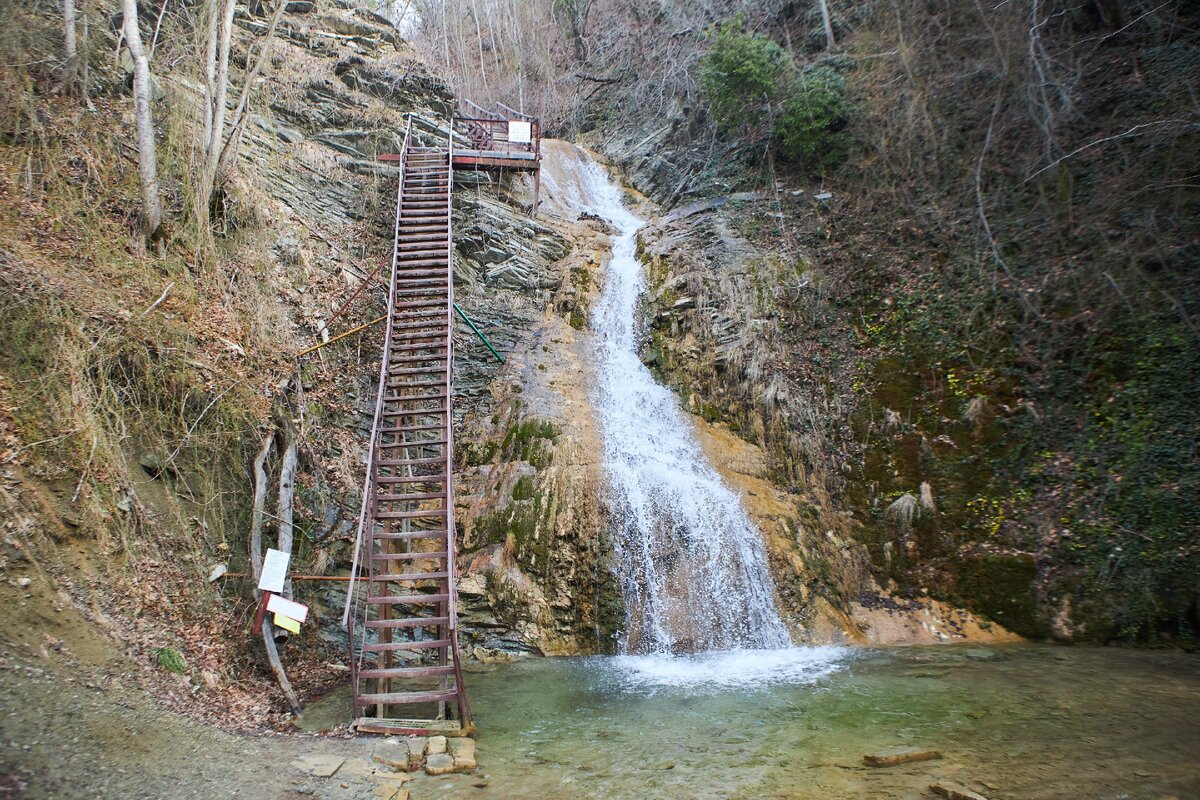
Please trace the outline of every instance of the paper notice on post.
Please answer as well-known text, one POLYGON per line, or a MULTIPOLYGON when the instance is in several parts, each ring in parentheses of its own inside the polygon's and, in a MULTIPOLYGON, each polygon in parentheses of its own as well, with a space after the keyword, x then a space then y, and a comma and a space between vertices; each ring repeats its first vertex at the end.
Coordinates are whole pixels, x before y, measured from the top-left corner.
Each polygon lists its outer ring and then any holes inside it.
POLYGON ((287 599, 281 596, 272 594, 267 605, 268 610, 295 620, 301 623, 305 622, 308 614, 308 607, 302 604, 287 599))
POLYGON ((273 616, 273 624, 278 627, 289 631, 294 634, 300 634, 300 623, 295 620, 278 613, 273 616))
POLYGON ((531 123, 527 121, 509 121, 508 126, 508 140, 513 143, 527 144, 531 143, 532 139, 531 123))
POLYGON ((289 554, 273 549, 267 549, 266 554, 258 587, 260 590, 275 593, 283 593, 284 585, 290 558, 289 554))

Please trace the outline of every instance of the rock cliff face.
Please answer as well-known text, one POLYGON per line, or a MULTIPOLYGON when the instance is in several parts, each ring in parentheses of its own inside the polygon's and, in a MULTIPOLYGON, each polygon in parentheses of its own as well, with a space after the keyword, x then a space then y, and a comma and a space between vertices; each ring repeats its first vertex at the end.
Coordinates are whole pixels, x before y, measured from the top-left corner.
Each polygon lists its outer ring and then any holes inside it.
MULTIPOLYGON (((640 235, 640 250, 647 264, 649 289, 644 309, 647 340, 643 357, 693 414, 711 460, 738 489, 767 542, 781 603, 798 641, 923 642, 1010 638, 1009 632, 970 613, 916 594, 894 595, 894 587, 880 585, 854 509, 845 502, 848 475, 865 454, 850 428, 857 368, 852 334, 828 303, 825 279, 794 243, 770 228, 781 213, 778 197, 750 192, 685 204, 653 219, 640 235)), ((801 207, 799 214, 818 233, 819 215, 801 207)))
MULTIPOLYGON (((507 361, 502 365, 464 323, 456 329, 455 405, 464 651, 484 659, 506 658, 512 652, 556 654, 608 650, 619 607, 605 560, 595 426, 588 410, 584 378, 588 344, 578 329, 599 259, 597 232, 563 217, 530 217, 531 193, 525 179, 460 172, 456 177, 454 208, 456 301, 507 361)), ((285 292, 297 306, 298 335, 314 339, 342 298, 388 257, 393 169, 374 161, 376 155, 400 150, 407 112, 440 119, 450 111, 452 98, 385 21, 359 8, 286 16, 282 38, 288 50, 276 56, 277 75, 268 114, 255 117, 245 143, 250 181, 281 208, 276 249, 280 261, 297 266, 306 281, 285 292)), ((303 480, 309 487, 304 510, 324 566, 346 566, 358 503, 377 343, 368 335, 355 351, 333 344, 305 367, 310 456, 303 480), (349 386, 339 375, 355 375, 349 386)), ((380 293, 375 287, 331 332, 374 317, 380 293)), ((321 594, 329 607, 338 607, 341 594, 335 588, 321 594)), ((238 21, 248 33, 261 27, 261 21, 243 16, 238 21)))

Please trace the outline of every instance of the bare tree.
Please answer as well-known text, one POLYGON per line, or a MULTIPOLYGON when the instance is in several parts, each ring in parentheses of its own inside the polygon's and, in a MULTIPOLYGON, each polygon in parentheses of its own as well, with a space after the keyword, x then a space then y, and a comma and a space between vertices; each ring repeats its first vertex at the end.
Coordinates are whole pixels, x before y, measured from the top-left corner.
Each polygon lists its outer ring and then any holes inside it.
POLYGON ((138 150, 139 172, 143 203, 143 228, 148 243, 157 244, 161 251, 163 235, 163 218, 157 178, 157 157, 154 127, 151 108, 151 80, 149 66, 139 29, 136 0, 122 0, 124 37, 134 66, 133 89, 138 150))
POLYGON ((818 4, 821 15, 827 42, 827 49, 833 50, 835 44, 834 34, 828 4, 828 0, 818 0, 818 4))
POLYGON ((588 18, 591 8, 592 0, 554 0, 553 9, 565 18, 573 44, 576 58, 581 62, 587 58, 586 41, 588 18))
POLYGON ((229 134, 225 138, 218 160, 214 180, 218 180, 230 170, 236 160, 246 121, 249 115, 249 97, 253 86, 263 67, 268 60, 275 30, 287 6, 287 0, 277 0, 276 6, 257 57, 247 71, 231 124, 229 134))
POLYGON ((235 0, 211 0, 208 4, 208 20, 206 40, 205 77, 205 92, 203 115, 202 155, 200 173, 196 187, 196 214, 200 230, 207 230, 209 225, 209 209, 215 186, 224 135, 229 72, 229 57, 232 35, 232 26, 235 4, 235 0))
POLYGON ((64 44, 64 59, 65 63, 64 78, 64 88, 73 89, 75 84, 76 78, 78 54, 76 32, 76 5, 75 0, 63 0, 64 44))

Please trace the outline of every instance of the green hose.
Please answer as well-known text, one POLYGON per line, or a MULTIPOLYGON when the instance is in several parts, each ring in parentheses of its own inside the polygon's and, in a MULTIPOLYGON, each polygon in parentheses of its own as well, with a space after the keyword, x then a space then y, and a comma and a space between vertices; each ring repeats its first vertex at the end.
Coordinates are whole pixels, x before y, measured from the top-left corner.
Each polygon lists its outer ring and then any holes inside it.
POLYGON ((487 338, 455 302, 453 306, 454 309, 462 319, 466 323, 485 345, 501 364, 505 363, 504 358, 500 355, 487 338))

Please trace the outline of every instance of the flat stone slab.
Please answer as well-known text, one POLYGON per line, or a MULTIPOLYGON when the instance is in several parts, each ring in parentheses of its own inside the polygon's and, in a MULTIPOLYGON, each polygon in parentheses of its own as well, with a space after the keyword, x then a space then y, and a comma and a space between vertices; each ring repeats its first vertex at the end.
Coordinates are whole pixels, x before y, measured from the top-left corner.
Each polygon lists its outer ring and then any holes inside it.
POLYGON ((449 750, 453 758, 456 770, 461 771, 467 771, 475 769, 477 765, 475 754, 476 742, 470 738, 450 738, 448 744, 449 750))
POLYGON ((397 754, 401 758, 395 758, 381 755, 377 753, 372 756, 372 760, 401 773, 408 773, 410 766, 408 755, 406 751, 402 751, 397 754))
POLYGON ((341 756, 329 755, 309 755, 291 761, 292 766, 314 777, 332 777, 344 763, 345 759, 341 756))
POLYGON ((374 796, 376 800, 409 800, 410 796, 410 792, 407 788, 390 785, 384 785, 376 788, 374 796))
POLYGON ((864 755, 863 760, 866 765, 872 767, 884 767, 941 758, 940 751, 911 747, 892 747, 870 754, 864 755))
POLYGON ((425 749, 425 754, 429 756, 439 754, 444 754, 447 750, 447 737, 439 735, 428 737, 425 749))
POLYGON ((945 781, 930 784, 930 790, 942 797, 952 800, 988 800, 982 795, 956 783, 945 781))
POLYGON ((455 771, 455 761, 453 757, 446 753, 437 753, 427 757, 424 768, 426 773, 430 775, 441 775, 451 773, 455 771))

